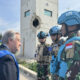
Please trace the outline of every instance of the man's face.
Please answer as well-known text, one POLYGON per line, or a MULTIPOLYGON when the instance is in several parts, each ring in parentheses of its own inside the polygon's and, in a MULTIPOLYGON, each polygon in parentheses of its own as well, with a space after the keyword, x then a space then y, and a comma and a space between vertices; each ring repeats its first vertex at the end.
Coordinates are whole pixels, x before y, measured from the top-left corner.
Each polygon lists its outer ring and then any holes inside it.
POLYGON ((53 40, 54 42, 57 38, 57 35, 51 35, 52 42, 53 40))
POLYGON ((9 47, 11 51, 11 52, 15 54, 16 52, 20 50, 21 43, 20 40, 20 35, 19 34, 15 34, 15 39, 13 40, 9 40, 9 47))
POLYGON ((77 26, 75 25, 71 26, 68 26, 69 33, 71 31, 73 31, 77 29, 77 26))
MULTIPOLYGON (((68 27, 68 31, 69 33, 73 33, 73 31, 77 29, 77 26, 75 25, 71 26, 66 26, 68 27)), ((62 24, 62 26, 61 30, 63 37, 66 33, 66 28, 65 24, 62 24)))
POLYGON ((44 43, 46 40, 46 38, 42 38, 44 39, 39 39, 39 43, 40 42, 44 43))

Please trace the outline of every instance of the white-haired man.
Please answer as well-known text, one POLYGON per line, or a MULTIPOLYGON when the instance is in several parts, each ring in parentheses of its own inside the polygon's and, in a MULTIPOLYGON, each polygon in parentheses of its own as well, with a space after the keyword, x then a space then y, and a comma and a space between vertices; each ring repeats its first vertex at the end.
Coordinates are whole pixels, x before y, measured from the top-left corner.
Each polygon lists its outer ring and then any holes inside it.
POLYGON ((19 51, 21 45, 20 38, 20 34, 17 32, 12 31, 9 31, 5 32, 5 33, 2 38, 2 45, 0 47, 0 80, 19 80, 19 69, 18 64, 14 55, 17 51, 19 51))

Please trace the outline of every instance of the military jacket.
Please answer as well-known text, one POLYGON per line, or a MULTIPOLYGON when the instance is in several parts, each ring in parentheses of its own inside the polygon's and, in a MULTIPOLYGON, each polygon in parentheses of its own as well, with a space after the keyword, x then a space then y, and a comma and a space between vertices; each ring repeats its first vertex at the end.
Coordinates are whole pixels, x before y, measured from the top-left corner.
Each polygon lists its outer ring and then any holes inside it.
POLYGON ((45 62, 48 63, 49 63, 49 57, 50 55, 48 50, 49 44, 41 44, 39 45, 38 45, 37 49, 36 53, 37 51, 37 58, 36 58, 38 62, 44 62, 45 64, 45 62))

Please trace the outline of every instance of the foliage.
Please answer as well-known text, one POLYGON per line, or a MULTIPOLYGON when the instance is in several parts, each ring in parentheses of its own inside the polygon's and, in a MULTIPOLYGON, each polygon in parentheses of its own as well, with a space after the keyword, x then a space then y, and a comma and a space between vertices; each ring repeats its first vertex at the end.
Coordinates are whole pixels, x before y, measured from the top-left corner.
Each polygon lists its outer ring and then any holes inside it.
POLYGON ((2 34, 0 34, 0 41, 2 37, 2 34))
POLYGON ((29 63, 25 61, 19 61, 18 59, 19 64, 20 64, 28 68, 29 69, 33 70, 33 71, 37 72, 37 62, 31 63, 29 63))

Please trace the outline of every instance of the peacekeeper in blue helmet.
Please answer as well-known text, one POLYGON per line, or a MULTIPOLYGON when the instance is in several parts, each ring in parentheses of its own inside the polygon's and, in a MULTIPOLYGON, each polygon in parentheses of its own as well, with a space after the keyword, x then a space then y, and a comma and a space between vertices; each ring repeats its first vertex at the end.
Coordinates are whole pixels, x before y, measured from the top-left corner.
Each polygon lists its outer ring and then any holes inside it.
POLYGON ((58 64, 60 65, 57 65, 59 68, 57 72, 58 72, 58 76, 59 76, 58 80, 80 80, 80 40, 79 42, 80 38, 80 37, 76 37, 77 31, 80 30, 80 16, 79 12, 75 11, 68 11, 64 13, 58 18, 58 24, 62 25, 62 27, 61 31, 63 36, 68 36, 68 38, 66 42, 61 46, 58 52, 58 57, 57 55, 58 60, 58 64))
POLYGON ((36 52, 37 53, 36 58, 38 63, 37 68, 37 80, 49 80, 48 72, 49 70, 48 71, 49 61, 49 53, 48 49, 49 45, 47 44, 46 43, 46 39, 48 35, 44 32, 42 31, 40 31, 37 36, 40 44, 38 46, 36 52))
POLYGON ((50 37, 51 35, 52 42, 51 46, 49 52, 50 50, 51 56, 51 60, 50 67, 51 79, 53 80, 57 80, 58 77, 57 76, 56 72, 54 68, 55 64, 54 62, 56 59, 56 58, 59 48, 63 43, 62 39, 61 41, 60 39, 62 35, 61 34, 61 28, 58 26, 53 26, 49 31, 50 37))

